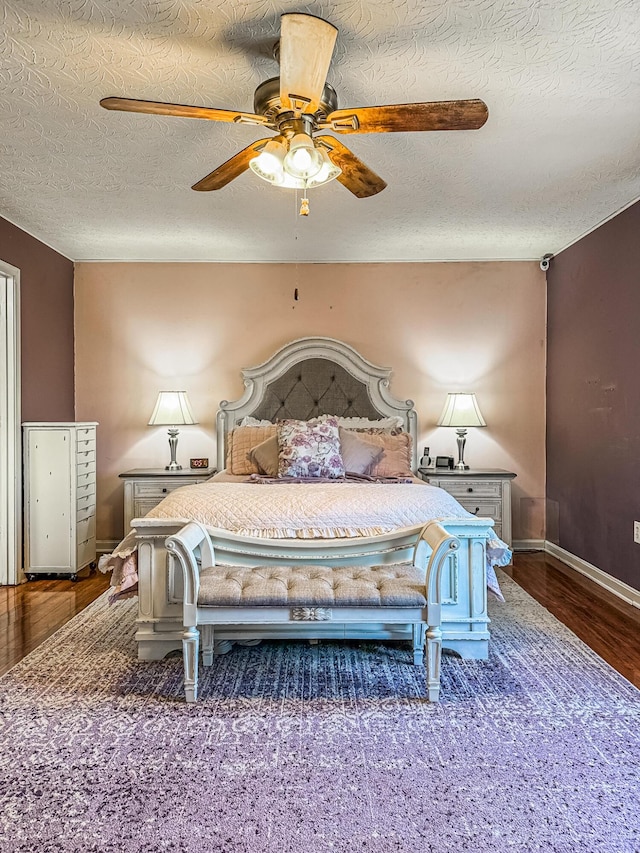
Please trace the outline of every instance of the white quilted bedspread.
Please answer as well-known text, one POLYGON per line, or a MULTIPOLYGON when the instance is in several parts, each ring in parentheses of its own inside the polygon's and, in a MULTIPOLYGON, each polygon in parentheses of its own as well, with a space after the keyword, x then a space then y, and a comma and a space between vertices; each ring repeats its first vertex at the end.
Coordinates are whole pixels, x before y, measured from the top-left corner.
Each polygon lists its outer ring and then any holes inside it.
MULTIPOLYGON (((209 527, 220 528, 242 535, 266 538, 344 538, 379 535, 401 528, 420 525, 432 520, 473 517, 448 492, 423 483, 403 484, 322 483, 280 484, 270 485, 210 481, 174 490, 147 515, 152 518, 168 518, 183 521, 196 520, 209 527)), ((110 556, 101 557, 100 566, 102 571, 114 569, 111 585, 116 589, 112 600, 134 594, 137 589, 136 546, 135 531, 131 531, 110 556)), ((512 554, 504 542, 490 536, 487 542, 487 586, 503 601, 494 567, 508 565, 512 554)))
POLYGON ((268 485, 241 483, 219 483, 210 482, 184 487, 171 492, 163 501, 148 513, 148 517, 196 520, 208 526, 226 529, 241 535, 275 538, 338 538, 380 535, 399 528, 422 524, 435 519, 472 517, 453 497, 443 490, 424 484, 296 483, 268 485))

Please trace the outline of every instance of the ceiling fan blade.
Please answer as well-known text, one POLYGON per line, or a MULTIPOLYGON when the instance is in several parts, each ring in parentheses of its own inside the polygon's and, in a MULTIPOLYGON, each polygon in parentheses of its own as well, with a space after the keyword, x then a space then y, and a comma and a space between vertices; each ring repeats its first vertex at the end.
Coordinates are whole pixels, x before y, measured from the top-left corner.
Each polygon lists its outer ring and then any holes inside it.
POLYGON ((273 140, 283 142, 283 137, 277 136, 257 140, 239 152, 212 172, 192 186, 193 191, 211 191, 221 189, 248 169, 250 160, 254 158, 265 144, 273 140))
POLYGON ((329 136, 314 137, 316 142, 324 146, 327 150, 328 155, 332 162, 343 171, 337 178, 339 182, 359 198, 367 198, 380 192, 387 186, 386 182, 370 169, 345 146, 339 140, 329 136))
POLYGON ((373 133, 479 129, 488 119, 488 108, 481 99, 432 102, 337 110, 331 113, 321 127, 341 133, 373 133))
POLYGON ((281 16, 281 32, 279 48, 280 76, 280 98, 283 109, 291 109, 305 113, 314 113, 318 108, 329 68, 338 31, 333 25, 322 19, 311 15, 295 13, 286 13, 281 16))
POLYGON ((189 118, 206 119, 216 121, 242 123, 257 125, 266 125, 270 123, 264 116, 236 111, 184 105, 150 101, 130 99, 117 97, 106 97, 99 102, 104 109, 141 113, 172 116, 189 118))

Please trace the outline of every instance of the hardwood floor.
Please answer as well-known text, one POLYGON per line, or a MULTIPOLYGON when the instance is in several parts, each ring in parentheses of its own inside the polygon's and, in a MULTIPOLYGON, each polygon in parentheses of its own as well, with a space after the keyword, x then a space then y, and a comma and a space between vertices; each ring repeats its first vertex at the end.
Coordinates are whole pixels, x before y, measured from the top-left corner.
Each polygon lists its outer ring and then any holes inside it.
POLYGON ((75 583, 67 579, 62 580, 45 578, 13 587, 0 587, 0 675, 4 673, 88 605, 108 588, 110 576, 99 572, 88 573, 85 569, 75 583))
POLYGON ((514 565, 503 570, 606 661, 632 683, 640 689, 640 609, 632 606, 558 560, 541 552, 520 552, 515 555, 514 565))
MULTIPOLYGON (((626 678, 640 688, 640 610, 626 603, 554 558, 540 552, 520 553, 515 554, 514 565, 505 570, 513 579, 626 678)), ((67 580, 39 580, 16 587, 0 587, 0 635, 3 640, 0 650, 0 674, 4 673, 106 590, 110 576, 95 572, 89 575, 83 574, 77 584, 67 580)))

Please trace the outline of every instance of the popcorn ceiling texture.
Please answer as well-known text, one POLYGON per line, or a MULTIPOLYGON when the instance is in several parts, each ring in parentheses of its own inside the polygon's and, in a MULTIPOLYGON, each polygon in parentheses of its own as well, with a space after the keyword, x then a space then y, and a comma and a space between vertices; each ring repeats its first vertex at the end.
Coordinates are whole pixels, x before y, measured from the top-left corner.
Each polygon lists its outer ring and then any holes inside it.
POLYGON ((0 208, 4 216, 73 259, 108 259, 264 261, 529 259, 558 250, 640 196, 636 139, 640 131, 640 66, 637 60, 640 24, 636 0, 360 0, 341 0, 304 7, 334 23, 340 30, 328 79, 337 89, 341 107, 480 97, 490 106, 486 127, 476 132, 363 135, 344 138, 357 155, 390 184, 375 198, 358 200, 336 182, 311 192, 310 220, 299 221, 294 193, 270 187, 248 172, 218 193, 194 193, 189 186, 264 133, 255 128, 184 119, 105 112, 97 102, 107 95, 251 110, 255 86, 279 72, 270 50, 278 36, 282 11, 301 11, 296 0, 215 3, 204 0, 75 0, 5 0, 0 9, 0 107, 4 142, 0 152, 0 208))
POLYGON ((424 668, 413 667, 408 644, 324 642, 317 646, 283 642, 233 650, 202 671, 200 701, 187 707, 182 692, 182 660, 138 662, 135 657, 135 601, 108 608, 105 595, 0 680, 0 850, 16 852, 175 853, 371 853, 543 851, 547 853, 635 853, 640 847, 638 755, 640 748, 640 694, 507 577, 500 576, 508 603, 492 605, 492 640, 490 661, 472 661, 444 655, 440 706, 425 702, 424 668))

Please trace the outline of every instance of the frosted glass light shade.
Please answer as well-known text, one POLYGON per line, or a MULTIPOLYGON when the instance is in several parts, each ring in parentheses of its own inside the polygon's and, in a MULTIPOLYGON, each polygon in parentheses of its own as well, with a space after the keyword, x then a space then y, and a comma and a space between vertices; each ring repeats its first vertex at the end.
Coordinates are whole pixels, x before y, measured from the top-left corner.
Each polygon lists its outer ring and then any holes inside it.
POLYGON ((479 409, 474 393, 448 393, 444 408, 437 426, 456 427, 460 428, 473 427, 485 427, 486 423, 479 409))
POLYGON ((314 145, 312 138, 303 132, 293 136, 289 143, 289 150, 284 159, 284 169, 291 177, 307 180, 316 176, 321 170, 323 163, 322 157, 314 145))
POLYGON ((193 414, 185 391, 171 391, 167 392, 159 392, 155 407, 149 421, 149 425, 169 425, 173 426, 184 425, 189 425, 198 423, 193 414))
POLYGON ((287 152, 285 146, 274 140, 270 140, 258 156, 249 161, 249 165, 252 171, 260 177, 273 184, 278 185, 282 183, 284 179, 284 171, 283 164, 284 158, 287 152))
POLYGON ((330 159, 325 148, 318 148, 321 157, 322 163, 319 173, 306 183, 310 187, 319 186, 332 180, 338 177, 342 172, 341 168, 334 164, 330 159))

